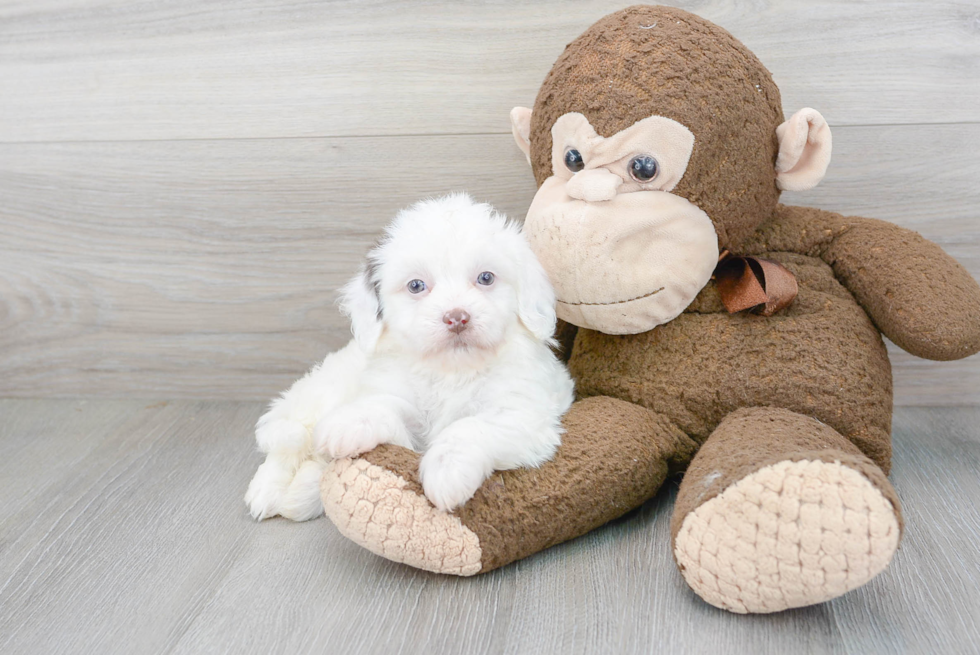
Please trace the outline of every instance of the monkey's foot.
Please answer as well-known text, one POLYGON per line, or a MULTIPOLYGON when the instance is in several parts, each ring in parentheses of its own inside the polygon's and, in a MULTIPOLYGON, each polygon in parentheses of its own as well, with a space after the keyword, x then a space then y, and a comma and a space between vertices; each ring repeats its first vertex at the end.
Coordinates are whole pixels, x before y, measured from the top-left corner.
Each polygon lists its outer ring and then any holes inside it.
POLYGON ((865 584, 888 565, 899 544, 900 526, 894 505, 865 475, 837 461, 801 460, 782 461, 754 471, 686 515, 675 540, 675 557, 686 581, 707 603, 738 613, 767 613, 824 602, 865 584))
POLYGON ((555 458, 539 467, 494 472, 466 504, 449 513, 438 510, 426 499, 418 476, 419 454, 387 443, 354 459, 335 460, 328 465, 321 481, 321 496, 326 514, 345 536, 382 557, 434 572, 467 575, 489 571, 585 533, 634 508, 655 493, 667 475, 669 461, 683 461, 693 455, 694 445, 674 424, 647 409, 613 398, 596 397, 576 402, 563 420, 566 432, 555 458))
POLYGON ((334 460, 328 464, 321 481, 321 493, 326 513, 343 535, 372 552, 388 559, 433 572, 466 576, 477 574, 482 569, 482 553, 478 537, 455 516, 436 509, 424 496, 420 487, 407 470, 397 473, 391 469, 410 468, 417 455, 407 450, 390 447, 390 452, 402 456, 388 466, 381 466, 363 458, 334 460))

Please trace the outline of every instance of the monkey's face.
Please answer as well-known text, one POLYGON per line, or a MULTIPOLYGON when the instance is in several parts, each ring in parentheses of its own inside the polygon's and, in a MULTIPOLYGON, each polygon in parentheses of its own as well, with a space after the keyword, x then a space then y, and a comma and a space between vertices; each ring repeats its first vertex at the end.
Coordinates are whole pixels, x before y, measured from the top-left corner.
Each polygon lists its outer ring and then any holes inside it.
POLYGON ((721 246, 735 253, 776 210, 780 190, 803 190, 815 186, 825 173, 831 152, 830 130, 820 113, 805 107, 785 121, 778 89, 763 64, 728 32, 691 13, 670 7, 637 5, 606 16, 565 47, 540 88, 533 109, 518 107, 510 111, 513 134, 540 185, 523 229, 556 288, 558 316, 573 324, 611 334, 639 333, 676 318, 709 281, 721 246))
POLYGON ((529 208, 524 227, 524 233, 553 282, 557 298, 557 315, 568 322, 610 334, 631 334, 646 331, 679 315, 709 281, 718 259, 718 240, 712 221, 697 205, 669 192, 682 180, 696 139, 687 127, 671 119, 652 115, 607 138, 599 136, 582 113, 567 113, 553 124, 552 176, 543 183, 529 208))

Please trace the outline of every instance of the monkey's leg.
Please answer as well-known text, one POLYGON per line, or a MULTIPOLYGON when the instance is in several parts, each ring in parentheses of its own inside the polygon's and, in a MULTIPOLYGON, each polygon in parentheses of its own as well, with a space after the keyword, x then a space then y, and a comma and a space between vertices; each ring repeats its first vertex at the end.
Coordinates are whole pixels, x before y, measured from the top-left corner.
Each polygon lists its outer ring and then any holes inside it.
POLYGON ((555 458, 537 469, 521 469, 494 473, 465 505, 450 515, 435 509, 424 496, 417 474, 419 455, 401 447, 384 445, 355 459, 338 460, 329 464, 320 483, 325 513, 345 536, 381 556, 430 571, 468 576, 496 568, 587 532, 631 510, 655 494, 670 471, 685 466, 697 448, 694 442, 666 418, 639 406, 604 396, 575 402, 563 422, 567 432, 555 458))
POLYGON ((847 439, 828 426, 812 418, 777 408, 740 409, 725 418, 703 445, 686 472, 680 488, 671 524, 674 556, 687 583, 708 603, 737 613, 766 613, 828 601, 866 583, 888 565, 899 543, 902 521, 897 495, 880 468, 847 439))

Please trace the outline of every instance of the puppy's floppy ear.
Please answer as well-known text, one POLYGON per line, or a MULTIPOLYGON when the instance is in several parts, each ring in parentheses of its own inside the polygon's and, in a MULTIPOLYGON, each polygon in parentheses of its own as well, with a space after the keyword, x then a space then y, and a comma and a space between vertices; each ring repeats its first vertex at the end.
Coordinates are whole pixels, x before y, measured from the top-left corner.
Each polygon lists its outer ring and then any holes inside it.
POLYGON ((379 285, 377 278, 377 265, 369 258, 364 267, 341 289, 340 310, 351 319, 351 329, 355 340, 363 351, 369 353, 373 352, 383 329, 383 311, 381 307, 379 285))
POLYGON ((553 336, 556 328, 555 293, 544 269, 521 234, 524 276, 519 280, 518 295, 518 311, 521 322, 540 341, 549 341, 553 336))

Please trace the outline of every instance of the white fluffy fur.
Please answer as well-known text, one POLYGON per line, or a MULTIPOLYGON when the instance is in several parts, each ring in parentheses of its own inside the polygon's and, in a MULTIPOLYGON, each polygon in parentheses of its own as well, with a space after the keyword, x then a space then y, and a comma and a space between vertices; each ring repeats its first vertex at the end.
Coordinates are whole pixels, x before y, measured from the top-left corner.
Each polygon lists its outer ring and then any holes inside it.
POLYGON ((552 457, 561 439, 560 419, 573 400, 573 380, 549 348, 555 325, 554 294, 545 274, 517 227, 485 204, 476 204, 463 193, 442 198, 420 202, 398 214, 358 275, 343 288, 341 308, 351 319, 354 338, 345 348, 331 354, 281 396, 256 425, 258 448, 268 456, 251 481, 245 500, 256 520, 278 515, 295 520, 311 519, 322 513, 318 484, 326 458, 353 457, 386 442, 421 451, 420 478, 426 495, 436 507, 448 511, 465 503, 494 470, 539 466, 552 457), (466 329, 456 335, 442 319, 447 312, 459 309, 471 316, 466 329), (425 281, 426 291, 410 294, 407 284, 416 279, 425 281), (476 283, 484 270, 496 276, 491 286, 476 283))

